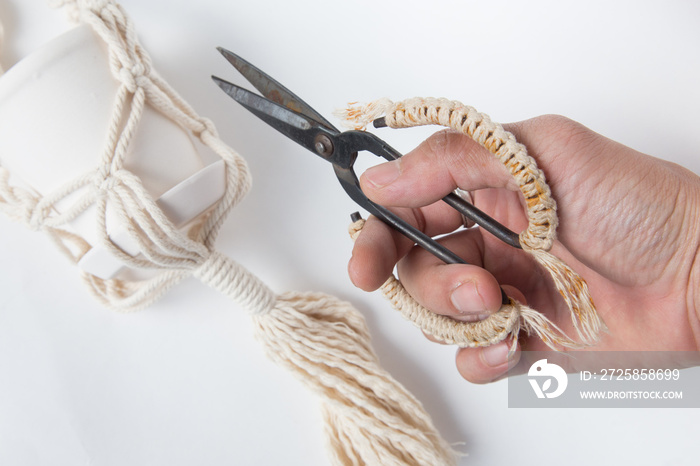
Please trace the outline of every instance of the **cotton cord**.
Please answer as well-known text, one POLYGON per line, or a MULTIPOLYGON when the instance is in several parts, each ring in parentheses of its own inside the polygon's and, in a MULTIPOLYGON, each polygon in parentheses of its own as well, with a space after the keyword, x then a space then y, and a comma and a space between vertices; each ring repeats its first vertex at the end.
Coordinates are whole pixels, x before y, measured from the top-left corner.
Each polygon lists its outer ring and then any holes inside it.
MULTIPOLYGON (((527 306, 512 299, 497 312, 482 321, 472 323, 460 322, 433 313, 414 300, 396 277, 392 276, 381 287, 382 292, 402 315, 429 334, 444 342, 465 347, 477 347, 490 345, 512 336, 513 351, 521 328, 529 334, 535 334, 552 349, 575 348, 596 344, 600 333, 607 328, 596 311, 585 280, 549 251, 555 241, 558 222, 555 203, 543 172, 538 168, 535 160, 528 155, 526 147, 518 142, 513 135, 486 115, 456 101, 430 98, 413 98, 398 102, 382 99, 366 104, 353 104, 338 114, 350 128, 361 130, 379 117, 384 117, 388 127, 401 128, 433 124, 448 127, 467 135, 489 151, 504 165, 516 181, 525 200, 529 226, 519 236, 521 248, 531 255, 551 276, 557 289, 571 312, 571 319, 579 341, 571 338, 542 314, 527 306)), ((350 226, 351 237, 356 238, 365 222, 360 220, 350 226)))
POLYGON ((11 179, 9 171, 0 165, 0 211, 32 228, 47 233, 70 259, 76 262, 92 247, 86 240, 65 227, 92 206, 96 206, 96 223, 101 245, 130 268, 156 270, 155 276, 149 280, 105 279, 83 272, 83 279, 92 293, 105 307, 128 312, 148 306, 181 280, 192 275, 221 292, 252 314, 256 335, 271 358, 292 372, 321 397, 331 461, 339 465, 454 465, 456 454, 439 434, 420 402, 382 368, 370 345, 370 337, 362 314, 345 302, 321 293, 287 293, 277 296, 264 282, 233 260, 215 250, 214 242, 227 214, 251 188, 251 178, 245 160, 220 139, 212 122, 199 116, 154 70, 149 56, 138 41, 134 25, 122 7, 115 0, 57 0, 50 4, 65 8, 70 19, 90 26, 107 46, 112 76, 119 82, 102 153, 96 155, 96 167, 65 183, 61 188, 42 195, 11 179), (131 143, 147 104, 174 121, 224 160, 226 171, 226 193, 202 221, 183 232, 176 227, 160 209, 137 175, 125 168, 124 161, 130 154, 131 143), (112 241, 106 229, 108 212, 117 218, 139 250, 137 255, 128 254, 112 241))

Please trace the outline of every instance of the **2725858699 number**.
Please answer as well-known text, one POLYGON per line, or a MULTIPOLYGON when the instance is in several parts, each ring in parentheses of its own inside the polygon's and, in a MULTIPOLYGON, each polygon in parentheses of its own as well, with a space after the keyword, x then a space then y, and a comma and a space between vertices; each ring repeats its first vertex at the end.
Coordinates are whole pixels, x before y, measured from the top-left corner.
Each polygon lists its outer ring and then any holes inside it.
POLYGON ((601 369, 599 380, 620 381, 632 380, 651 381, 655 380, 662 381, 679 380, 680 376, 680 369, 648 369, 644 368, 640 369, 623 369, 617 368, 615 369, 601 369))

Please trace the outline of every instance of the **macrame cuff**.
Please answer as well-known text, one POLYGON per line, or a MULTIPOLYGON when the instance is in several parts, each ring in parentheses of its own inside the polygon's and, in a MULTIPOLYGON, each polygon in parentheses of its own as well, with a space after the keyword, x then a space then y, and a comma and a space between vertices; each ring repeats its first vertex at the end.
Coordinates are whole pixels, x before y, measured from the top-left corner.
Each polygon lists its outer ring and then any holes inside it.
MULTIPOLYGON (((572 322, 580 341, 574 341, 540 313, 512 300, 499 311, 482 322, 474 323, 455 322, 443 316, 432 315, 409 295, 397 279, 391 276, 381 289, 395 307, 426 332, 446 342, 470 347, 481 346, 503 340, 509 335, 517 336, 521 326, 527 331, 536 333, 552 348, 571 347, 594 344, 605 327, 595 309, 585 281, 569 267, 549 252, 555 240, 558 221, 555 202, 543 173, 537 166, 536 161, 528 155, 526 147, 517 141, 513 135, 487 116, 457 101, 429 98, 414 98, 398 102, 382 99, 363 105, 353 105, 339 113, 351 128, 361 130, 377 118, 383 117, 388 127, 401 128, 432 124, 448 127, 467 135, 494 155, 497 160, 506 167, 517 183, 524 198, 529 222, 527 229, 519 235, 521 247, 549 272, 571 312, 572 322)), ((354 224, 351 228, 351 235, 360 228, 362 224, 354 224)))

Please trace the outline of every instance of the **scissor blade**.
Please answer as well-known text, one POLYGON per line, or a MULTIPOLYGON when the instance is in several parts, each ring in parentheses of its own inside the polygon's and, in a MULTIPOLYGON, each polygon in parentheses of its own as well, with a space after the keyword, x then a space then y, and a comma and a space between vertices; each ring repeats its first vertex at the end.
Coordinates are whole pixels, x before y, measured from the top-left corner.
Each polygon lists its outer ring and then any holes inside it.
POLYGON ((274 79, 247 61, 232 52, 221 47, 217 47, 217 50, 266 98, 280 105, 303 115, 336 132, 339 132, 334 126, 305 102, 274 79))
POLYGON ((259 118, 280 132, 309 150, 314 151, 313 141, 314 129, 319 127, 318 123, 305 116, 238 86, 212 75, 213 80, 225 93, 259 118))

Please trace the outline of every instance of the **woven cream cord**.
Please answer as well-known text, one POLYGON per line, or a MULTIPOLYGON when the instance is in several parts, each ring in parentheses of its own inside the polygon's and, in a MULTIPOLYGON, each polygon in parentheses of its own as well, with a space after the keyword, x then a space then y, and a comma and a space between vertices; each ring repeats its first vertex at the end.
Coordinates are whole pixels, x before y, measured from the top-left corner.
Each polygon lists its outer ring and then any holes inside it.
MULTIPOLYGON (((425 332, 444 342, 465 347, 479 347, 493 344, 511 336, 514 350, 521 327, 528 333, 534 333, 553 349, 572 348, 594 344, 605 326, 596 311, 584 280, 559 259, 549 252, 555 240, 557 223, 556 205, 544 176, 533 158, 528 155, 525 146, 517 142, 514 136, 497 123, 492 122, 488 116, 458 102, 444 99, 415 98, 395 103, 385 98, 365 105, 353 105, 339 113, 353 129, 363 129, 378 117, 384 117, 388 127, 401 128, 432 124, 448 127, 467 135, 492 153, 508 170, 515 179, 525 199, 529 224, 527 229, 520 234, 520 245, 542 266, 550 273, 557 289, 571 311, 572 322, 581 342, 574 341, 542 314, 527 306, 510 299, 510 303, 502 306, 500 310, 483 321, 471 323, 459 322, 431 312, 413 299, 396 277, 391 276, 380 289, 396 309, 425 332)), ((356 238, 365 222, 360 220, 349 227, 352 238, 356 238)))
POLYGON ((326 430, 333 463, 345 465, 449 465, 455 463, 455 456, 449 445, 442 439, 419 402, 381 367, 370 345, 370 337, 362 315, 349 304, 322 293, 290 293, 276 295, 258 278, 234 261, 214 250, 214 242, 226 215, 249 190, 251 181, 245 161, 219 138, 212 123, 201 117, 153 70, 149 56, 139 44, 133 24, 119 4, 112 0, 66 0, 53 2, 53 6, 66 6, 72 19, 91 26, 108 47, 112 74, 120 83, 103 151, 95 168, 44 196, 10 183, 10 173, 0 165, 0 210, 31 228, 46 232, 73 261, 78 261, 91 246, 82 238, 64 227, 93 204, 97 207, 97 224, 102 245, 130 267, 159 270, 155 277, 146 281, 106 280, 83 273, 90 290, 105 305, 116 310, 134 310, 148 305, 183 278, 193 275, 212 287, 224 293, 252 314, 257 336, 272 359, 287 367, 322 398, 326 430), (204 221, 187 232, 179 231, 164 214, 136 175, 124 168, 124 161, 146 104, 179 124, 222 158, 226 167, 226 192, 204 221), (139 248, 140 255, 129 255, 112 242, 106 230, 107 210, 115 213, 139 248), (54 206, 70 195, 73 203, 59 212, 54 206))

